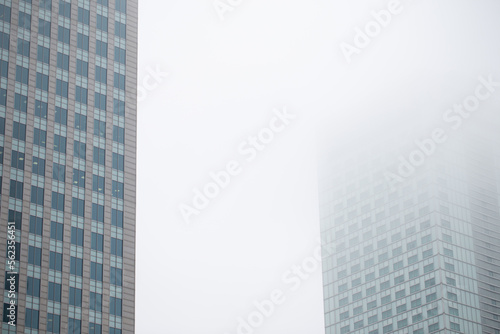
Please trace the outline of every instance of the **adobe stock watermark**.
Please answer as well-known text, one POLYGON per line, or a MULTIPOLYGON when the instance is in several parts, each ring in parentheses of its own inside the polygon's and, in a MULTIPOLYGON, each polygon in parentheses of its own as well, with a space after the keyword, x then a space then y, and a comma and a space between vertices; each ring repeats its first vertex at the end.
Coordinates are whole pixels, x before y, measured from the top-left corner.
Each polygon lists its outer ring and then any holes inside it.
POLYGON ((217 14, 222 21, 226 20, 225 19, 226 13, 231 12, 233 11, 243 3, 243 0, 214 0, 213 5, 214 8, 217 13, 217 14))
POLYGON ((354 29, 355 33, 352 44, 345 42, 340 43, 340 48, 348 64, 352 63, 352 57, 361 53, 361 51, 369 46, 373 39, 380 35, 383 29, 389 26, 395 16, 400 15, 403 11, 404 7, 399 0, 390 0, 387 6, 387 9, 383 9, 378 11, 372 10, 371 13, 372 20, 366 23, 363 29, 357 26, 354 29))
POLYGON ((294 264, 281 275, 281 283, 287 287, 283 288, 278 288, 271 291, 268 295, 269 297, 262 300, 257 300, 253 302, 252 311, 245 316, 239 316, 236 320, 237 324, 235 334, 252 334, 265 323, 266 319, 270 318, 275 313, 278 306, 283 305, 287 299, 287 295, 298 290, 302 285, 302 283, 311 277, 314 272, 321 268, 322 254, 322 248, 325 256, 333 255, 335 245, 332 243, 325 243, 321 244, 321 239, 318 244, 314 249, 311 255, 305 258, 298 264, 294 264))
MULTIPOLYGON (((397 184, 402 182, 416 172, 417 168, 423 165, 428 157, 432 156, 437 151, 437 146, 446 142, 449 138, 445 129, 440 126, 432 130, 430 137, 420 140, 415 141, 416 148, 409 153, 407 157, 399 156, 399 164, 395 173, 391 172, 385 172, 385 178, 389 183, 391 190, 397 184)), ((455 104, 452 108, 447 109, 443 115, 442 119, 446 125, 450 127, 447 131, 458 130, 463 124, 464 120, 470 118, 475 111, 480 107, 480 104, 490 98, 500 85, 500 82, 495 82, 490 74, 487 79, 482 76, 478 78, 479 82, 473 94, 469 95, 460 103, 455 104)))
POLYGON ((296 116, 288 112, 286 106, 281 109, 273 109, 273 115, 266 126, 259 130, 255 135, 249 136, 237 146, 238 155, 243 159, 234 159, 227 162, 222 170, 208 173, 210 180, 202 186, 193 189, 193 196, 190 204, 182 203, 179 205, 179 209, 185 223, 189 224, 193 216, 199 216, 201 211, 207 208, 213 200, 219 196, 223 190, 227 188, 234 177, 241 174, 244 168, 244 164, 253 162, 258 157, 259 153, 265 150, 274 140, 277 134, 283 132, 286 128, 296 117, 296 116))
POLYGON ((137 102, 139 103, 144 101, 152 91, 156 90, 160 85, 164 83, 165 79, 168 77, 169 73, 162 70, 158 64, 154 69, 149 66, 146 69, 147 74, 144 75, 137 88, 137 102))

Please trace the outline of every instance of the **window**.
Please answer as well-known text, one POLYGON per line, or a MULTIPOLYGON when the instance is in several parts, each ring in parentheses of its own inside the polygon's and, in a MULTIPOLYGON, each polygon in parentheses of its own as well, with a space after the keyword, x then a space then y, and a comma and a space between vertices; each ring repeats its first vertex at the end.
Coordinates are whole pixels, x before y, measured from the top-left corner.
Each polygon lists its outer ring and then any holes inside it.
POLYGON ((354 328, 355 330, 363 327, 363 320, 361 320, 354 323, 354 328))
POLYGON ((25 317, 25 327, 27 328, 38 329, 39 317, 39 311, 34 309, 26 308, 25 317))
POLYGON ((89 325, 89 334, 102 334, 102 327, 101 325, 90 322, 89 325))
POLYGON ((31 233, 42 236, 43 231, 43 219, 39 217, 34 216, 30 216, 29 231, 31 233))
POLYGON ((56 192, 52 192, 52 208, 60 211, 64 211, 64 194, 61 194, 56 192))
POLYGON ((88 63, 82 60, 78 59, 76 61, 76 66, 77 74, 82 76, 84 77, 88 77, 88 63))
POLYGON ((41 266, 41 252, 42 252, 41 248, 33 247, 34 246, 29 246, 28 249, 28 263, 33 265, 40 266, 41 266))
POLYGON ((395 265, 393 265, 394 271, 395 271, 400 269, 404 267, 404 264, 402 260, 400 261, 399 261, 393 264, 395 265))
POLYGON ((420 306, 421 304, 421 298, 418 298, 418 299, 411 301, 411 308, 415 308, 420 306))
POLYGON ((113 159, 112 168, 115 169, 122 171, 124 171, 124 156, 117 153, 113 153, 112 157, 113 159))
POLYGON ((122 64, 126 64, 126 54, 125 50, 115 46, 114 53, 114 61, 122 64))
POLYGON ((416 293, 416 292, 420 291, 421 287, 420 289, 420 284, 416 284, 412 286, 410 286, 410 294, 416 293))
POLYGON ((56 79, 56 95, 62 96, 63 97, 68 98, 68 82, 66 82, 62 80, 56 79))
POLYGON ((450 321, 450 327, 451 329, 456 331, 460 331, 460 324, 456 323, 450 321))
POLYGON ((91 266, 90 271, 91 279, 102 282, 103 276, 103 268, 102 264, 91 262, 91 266))
POLYGON ((10 23, 11 19, 11 8, 2 4, 0 6, 0 20, 4 21, 5 22, 10 23))
POLYGON ((83 104, 87 104, 87 98, 88 92, 87 94, 87 89, 79 86, 76 86, 75 91, 75 101, 83 104))
POLYGON ((48 312, 47 321, 47 332, 52 333, 60 333, 60 317, 61 316, 49 313, 48 312))
POLYGON ((113 297, 110 297, 110 314, 112 315, 121 316, 122 314, 122 303, 121 299, 113 297))
POLYGON ((449 307, 449 311, 450 315, 457 316, 459 316, 459 310, 457 308, 449 307))
POLYGON ((443 241, 450 243, 452 243, 452 237, 450 235, 443 233, 442 237, 443 239, 443 241))
POLYGON ((97 3, 107 7, 108 5, 108 0, 97 0, 97 3))
POLYGON ((66 28, 59 26, 58 27, 58 41, 63 43, 70 44, 70 30, 66 28))
POLYGON ((123 90, 125 90, 125 76, 121 74, 115 72, 114 75, 114 87, 123 90))
POLYGON ((18 168, 16 169, 24 170, 24 168, 25 154, 20 152, 14 151, 13 149, 12 154, 11 163, 11 167, 18 168))
POLYGON ((416 263, 418 260, 418 255, 415 255, 408 258, 408 264, 410 265, 416 263))
POLYGON ((95 76, 95 80, 102 83, 106 84, 107 82, 107 71, 106 69, 99 66, 96 66, 95 76))
POLYGON ((106 110, 106 95, 98 93, 95 93, 94 106, 98 109, 102 110, 106 110))
POLYGON ((52 301, 59 302, 61 302, 61 285, 53 282, 49 282, 48 291, 48 299, 52 301))
POLYGON ((376 287, 370 287, 372 288, 368 288, 366 291, 366 295, 368 296, 372 295, 376 293, 376 287))
POLYGON ((381 298, 381 303, 382 305, 391 302, 392 298, 391 300, 391 296, 390 294, 386 296, 381 298))
POLYGON ((78 8, 78 22, 88 25, 89 25, 90 19, 90 14, 89 10, 79 7, 78 8))
POLYGON ((456 280, 452 278, 448 277, 446 277, 446 284, 453 286, 456 286, 456 280))
POLYGON ((409 274, 409 278, 411 279, 415 278, 419 276, 419 270, 417 269, 412 271, 409 274))
POLYGON ((71 18, 71 4, 62 0, 60 0, 59 3, 59 15, 61 15, 68 18, 71 18))
POLYGON ((444 255, 448 257, 452 257, 452 258, 454 257, 453 250, 445 248, 443 249, 444 251, 444 255))
POLYGON ((102 295, 94 292, 90 292, 90 309, 96 311, 101 312, 102 310, 102 295))
POLYGON ((374 323, 378 321, 378 319, 377 315, 372 315, 374 316, 368 317, 368 323, 369 325, 374 323))
POLYGON ((453 264, 445 262, 445 270, 452 271, 450 272, 455 272, 455 268, 453 264))
POLYGON ((110 270, 110 284, 118 286, 122 286, 122 269, 111 267, 110 270))
POLYGON ((40 1, 39 5, 41 9, 52 10, 52 0, 40 0, 40 1))
POLYGON ((126 38, 126 25, 120 22, 116 21, 115 22, 115 36, 117 36, 121 38, 126 38))
MULTIPOLYGON (((94 122, 94 135, 104 138, 105 138, 106 130, 106 123, 95 119, 94 122)), ((113 153, 113 168, 117 169, 114 167, 115 161, 115 154, 118 155, 115 153, 113 153)))
POLYGON ((100 222, 104 222, 104 207, 100 205, 93 203, 92 204, 92 220, 94 220, 100 222))
POLYGON ((99 40, 96 40, 96 54, 102 57, 107 58, 107 43, 103 42, 99 40))
POLYGON ((14 109, 27 113, 27 97, 19 94, 15 93, 14 100, 14 109))
POLYGON ((83 248, 84 238, 84 230, 76 227, 71 227, 71 243, 78 246, 82 246, 83 248))
POLYGON ((35 100, 35 116, 46 119, 47 117, 47 113, 48 107, 47 103, 37 100, 35 100))
POLYGON ((93 175, 93 191, 104 194, 105 181, 104 177, 99 176, 97 175, 93 175))
POLYGON ((112 237, 111 240, 111 254, 113 255, 120 256, 120 258, 123 254, 123 241, 112 237))
POLYGON ((379 271, 379 275, 382 276, 388 274, 390 270, 389 271, 389 266, 387 266, 385 267, 380 269, 379 271))
POLYGON ((404 279, 404 274, 399 276, 398 276, 394 278, 394 281, 395 285, 399 284, 403 282, 404 282, 405 278, 404 279))
POLYGON ((122 12, 122 13, 126 13, 126 0, 116 0, 115 5, 116 12, 117 11, 122 12))
POLYGON ((29 30, 31 29, 31 15, 28 14, 21 11, 19 11, 19 17, 18 24, 19 28, 23 28, 29 30))
POLYGON ((384 281, 386 282, 381 282, 380 285, 380 290, 382 291, 387 289, 390 288, 390 281, 384 281))
POLYGON ((51 225, 51 232, 50 236, 51 238, 56 240, 63 241, 63 228, 65 226, 61 223, 53 222, 52 220, 51 225))
POLYGON ((59 107, 55 107, 55 122, 60 124, 63 125, 67 125, 67 110, 59 107))
POLYGON ((348 325, 343 327, 340 330, 340 334, 345 334, 349 332, 350 330, 350 326, 348 325))
POLYGON ((419 329, 414 331, 413 330, 413 334, 424 334, 424 329, 419 329))
POLYGON ((81 307, 82 305, 82 290, 77 288, 71 287, 69 289, 69 304, 73 306, 81 307))
MULTIPOLYGON (((41 63, 49 64, 50 62, 50 50, 47 48, 40 45, 38 45, 37 55, 36 58, 37 60, 43 62, 41 63)), ((48 76, 47 79, 47 87, 46 91, 47 91, 49 86, 48 81, 48 76)), ((38 85, 38 80, 37 83, 38 85)))
POLYGON ((421 313, 417 314, 412 316, 412 323, 416 323, 423 320, 423 314, 421 313))
POLYGON ((25 141, 26 135, 26 125, 21 123, 15 122, 14 120, 13 127, 13 137, 20 140, 25 141))
POLYGON ((9 196, 13 198, 16 198, 22 200, 23 198, 23 183, 15 180, 10 180, 10 189, 9 196))
POLYGON ((457 301, 458 299, 458 298, 457 294, 451 292, 447 292, 447 298, 453 301, 457 301))
POLYGON ((400 299, 406 296, 406 294, 405 289, 404 289, 397 291, 395 295, 396 299, 400 299))
POLYGON ((73 319, 74 318, 69 318, 68 321, 68 333, 75 334, 81 334, 81 320, 73 319))
POLYGON ((82 217, 84 217, 85 201, 74 197, 72 199, 72 214, 82 217))
POLYGON ((34 144, 41 147, 46 147, 46 131, 38 129, 39 128, 34 128, 34 144))
POLYGON ((434 265, 432 262, 431 264, 424 266, 424 273, 427 273, 434 270, 434 265))
POLYGON ((115 209, 112 209, 111 211, 112 215, 112 219, 111 221, 113 226, 116 226, 122 228, 123 226, 123 212, 115 209))
POLYGON ((18 65, 16 67, 16 81, 27 85, 28 83, 29 75, 29 71, 28 69, 18 65))
POLYGON ((389 325, 383 327, 383 332, 384 334, 387 333, 391 332, 393 329, 393 324, 389 324, 389 325))
POLYGON ((96 233, 92 232, 91 235, 91 249, 96 250, 102 252, 103 250, 103 244, 104 236, 101 234, 96 233))
POLYGON ((41 35, 48 37, 50 37, 51 33, 51 23, 40 18, 39 20, 38 33, 41 35))
POLYGON ((3 60, 0 60, 0 76, 3 77, 7 78, 8 76, 8 62, 3 60))
POLYGON ((75 123, 74 127, 82 131, 86 131, 87 127, 87 117, 81 114, 75 113, 75 123))
POLYGON ((396 312, 399 313, 397 314, 405 312, 407 309, 407 308, 406 304, 404 304, 399 306, 396 308, 396 312))
POLYGON ((429 318, 437 315, 438 313, 438 308, 436 307, 427 311, 427 317, 429 317, 429 318))
MULTIPOLYGON (((5 118, 1 117, 0 118, 0 134, 5 134, 5 118)), ((2 94, 4 92, 6 92, 6 90, 2 90, 2 94)))
POLYGON ((112 196, 118 198, 123 199, 124 197, 124 184, 113 180, 112 183, 112 196))
POLYGON ((31 186, 31 203, 33 203, 39 205, 43 205, 44 203, 44 188, 37 187, 35 186, 31 186))
POLYGON ((115 141, 124 144, 124 128, 119 127, 117 126, 113 126, 113 141, 115 141))
POLYGON ((70 274, 78 276, 82 276, 83 270, 83 261, 82 259, 71 256, 70 259, 70 274))
POLYGON ((52 252, 51 250, 49 257, 49 268, 54 270, 61 271, 62 271, 62 254, 60 253, 52 252))
POLYGON ((66 138, 58 135, 56 134, 54 134, 54 150, 61 153, 65 154, 66 152, 66 138))
POLYGON ((83 35, 85 34, 78 33, 77 36, 77 48, 87 51, 89 50, 89 36, 83 35))
POLYGON ((125 102, 120 100, 114 99, 114 108, 113 110, 114 114, 121 116, 124 116, 125 114, 125 102))
POLYGON ((377 300, 373 300, 375 301, 368 302, 367 306, 367 310, 373 309, 373 308, 377 307, 377 300))
POLYGON ((9 50, 10 48, 10 35, 6 33, 2 32, 0 32, 0 47, 4 49, 9 50))
MULTIPOLYGON (((358 292, 358 293, 353 294, 353 301, 356 301, 361 299, 362 297, 362 292, 358 292)), ((120 241, 121 243, 121 240, 120 241)), ((121 250, 121 247, 120 248, 121 250)))
POLYGON ((408 320, 406 319, 404 319, 397 322, 398 329, 399 328, 403 328, 407 326, 408 324, 408 320))
POLYGON ((36 88, 40 89, 44 91, 48 91, 49 81, 49 77, 46 75, 40 73, 36 73, 36 88))
POLYGON ((433 255, 433 249, 430 249, 425 251, 422 253, 424 259, 433 255))
POLYGON ((348 304, 348 297, 346 297, 339 300, 339 306, 344 306, 348 304))
POLYGON ((69 56, 58 52, 57 55, 57 67, 64 70, 68 71, 69 69, 69 56))
POLYGON ((105 165, 105 150, 97 147, 94 147, 93 158, 93 162, 101 165, 105 165))
POLYGON ((435 278, 431 278, 433 279, 429 279, 425 281, 425 288, 428 288, 435 285, 436 284, 435 282, 435 278))
POLYGON ((64 182, 65 180, 65 167, 66 166, 55 163, 53 163, 53 179, 56 180, 64 182))
POLYGON ((426 303, 428 303, 437 299, 437 293, 431 293, 433 294, 426 295, 426 303))
POLYGON ((8 213, 8 221, 10 222, 14 222, 17 230, 21 230, 22 217, 22 213, 17 211, 11 210, 9 210, 8 213))
POLYGON ((105 32, 109 31, 108 30, 108 18, 104 16, 97 14, 97 29, 101 30, 105 32))

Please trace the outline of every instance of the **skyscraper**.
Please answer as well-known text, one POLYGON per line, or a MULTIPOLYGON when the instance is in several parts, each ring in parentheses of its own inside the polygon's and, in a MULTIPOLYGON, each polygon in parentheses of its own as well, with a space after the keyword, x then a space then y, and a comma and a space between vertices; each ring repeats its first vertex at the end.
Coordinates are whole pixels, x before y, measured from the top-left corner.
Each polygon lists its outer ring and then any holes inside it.
POLYGON ((0 158, 1 204, 0 247, 6 250, 7 257, 0 275, 3 282, 2 333, 134 333, 135 253, 136 134, 137 0, 0 0, 0 158))
POLYGON ((416 141, 407 141, 386 129, 373 136, 363 135, 365 139, 332 150, 327 161, 323 163, 320 182, 321 226, 323 239, 337 250, 323 259, 323 274, 326 334, 365 333, 373 334, 392 333, 483 333, 500 334, 500 123, 497 111, 488 112, 482 111, 484 115, 468 120, 460 130, 443 131, 440 143, 430 141, 432 130, 445 129, 440 127, 423 129, 416 141))

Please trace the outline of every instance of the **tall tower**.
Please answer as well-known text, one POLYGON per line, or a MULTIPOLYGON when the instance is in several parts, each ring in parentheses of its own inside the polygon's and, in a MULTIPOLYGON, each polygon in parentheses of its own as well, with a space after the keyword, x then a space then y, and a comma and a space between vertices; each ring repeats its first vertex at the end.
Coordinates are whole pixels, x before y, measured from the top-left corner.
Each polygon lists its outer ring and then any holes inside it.
POLYGON ((2 318, 2 333, 134 333, 135 255, 136 140, 137 25, 138 0, 0 0, 0 161, 1 201, 0 248, 6 250, 7 257, 1 270, 3 306, 0 310, 2 318))
POLYGON ((440 140, 431 142, 433 127, 420 131, 416 141, 406 141, 389 131, 365 139, 332 151, 327 162, 323 162, 320 182, 321 220, 322 237, 337 251, 323 258, 323 274, 326 334, 362 333, 376 334, 389 333, 477 333, 500 334, 500 125, 498 111, 487 113, 483 111, 485 116, 474 120, 468 120, 461 129, 440 132, 440 140))

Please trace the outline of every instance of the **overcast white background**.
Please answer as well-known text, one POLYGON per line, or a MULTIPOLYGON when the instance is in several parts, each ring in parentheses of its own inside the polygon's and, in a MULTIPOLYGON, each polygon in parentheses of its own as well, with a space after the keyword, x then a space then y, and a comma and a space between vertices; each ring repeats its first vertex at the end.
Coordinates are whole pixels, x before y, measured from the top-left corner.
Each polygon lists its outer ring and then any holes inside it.
POLYGON ((150 70, 158 69, 170 73, 138 105, 138 181, 136 320, 136 333, 236 334, 238 316, 245 318, 255 309, 252 302, 268 298, 273 289, 286 290, 286 299, 254 334, 324 334, 321 270, 319 269, 293 293, 281 278, 284 272, 313 253, 319 234, 316 169, 316 123, 327 124, 334 139, 341 142, 344 135, 391 114, 432 113, 439 119, 444 110, 474 91, 478 75, 494 74, 500 79, 498 62, 500 55, 499 24, 500 2, 493 0, 425 0, 401 1, 404 10, 348 64, 338 46, 342 41, 352 44, 355 26, 362 28, 371 20, 370 12, 387 8, 388 1, 266 0, 244 0, 221 20, 214 8, 212 0, 139 0, 139 87, 150 70), (209 180, 209 172, 222 170, 231 159, 241 161, 243 171, 187 226, 178 210, 181 203, 191 204, 194 188, 202 188, 209 180), (266 126, 273 115, 272 109, 285 107, 297 117, 249 164, 237 151, 239 144, 266 126))

